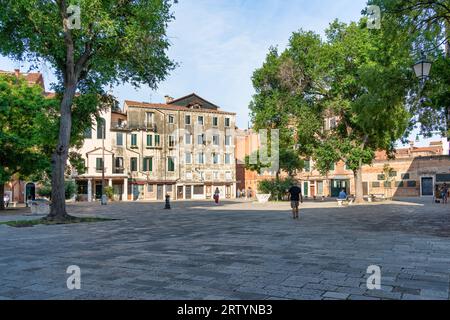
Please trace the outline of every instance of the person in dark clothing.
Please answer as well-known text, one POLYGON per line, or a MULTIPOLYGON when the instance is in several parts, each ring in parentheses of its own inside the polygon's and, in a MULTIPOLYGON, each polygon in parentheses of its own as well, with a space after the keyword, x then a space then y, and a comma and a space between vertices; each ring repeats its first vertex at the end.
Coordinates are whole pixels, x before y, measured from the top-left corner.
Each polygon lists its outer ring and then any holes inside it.
POLYGON ((302 204, 303 202, 302 192, 300 187, 296 185, 293 185, 288 191, 289 195, 289 199, 291 203, 292 212, 293 216, 293 219, 299 219, 299 206, 300 200, 302 204))

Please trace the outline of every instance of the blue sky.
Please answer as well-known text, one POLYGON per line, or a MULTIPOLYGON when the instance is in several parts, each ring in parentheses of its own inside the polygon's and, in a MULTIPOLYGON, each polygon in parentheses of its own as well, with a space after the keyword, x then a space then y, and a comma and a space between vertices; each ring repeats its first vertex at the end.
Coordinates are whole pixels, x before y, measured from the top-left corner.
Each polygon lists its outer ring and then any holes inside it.
MULTIPOLYGON (((180 0, 173 8, 176 19, 169 25, 168 34, 172 45, 169 51, 169 56, 181 65, 164 81, 155 92, 144 86, 136 90, 128 85, 113 88, 114 93, 122 103, 124 99, 153 102, 163 102, 165 95, 180 97, 193 92, 220 106, 224 110, 237 112, 237 123, 240 128, 246 128, 249 120, 248 106, 254 92, 251 82, 251 77, 254 70, 261 66, 270 46, 285 47, 292 32, 302 29, 314 31, 322 35, 330 22, 336 18, 345 22, 357 20, 361 17, 361 10, 366 6, 366 0, 320 0, 316 1, 292 0, 180 0)), ((0 57, 0 69, 11 70, 20 65, 4 57, 0 57)), ((43 65, 40 70, 44 75, 47 85, 54 80, 51 70, 43 65)), ((26 72, 28 65, 24 64, 21 69, 26 72)))

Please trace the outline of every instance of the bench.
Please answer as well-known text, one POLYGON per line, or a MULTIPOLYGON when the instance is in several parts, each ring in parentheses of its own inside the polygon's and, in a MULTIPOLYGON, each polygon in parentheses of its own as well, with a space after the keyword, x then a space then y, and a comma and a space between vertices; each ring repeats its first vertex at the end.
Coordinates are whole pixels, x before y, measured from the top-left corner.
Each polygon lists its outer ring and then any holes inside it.
POLYGON ((339 207, 346 206, 353 204, 354 200, 354 198, 348 197, 345 199, 339 199, 338 197, 337 202, 339 207))
POLYGON ((17 202, 9 202, 8 205, 8 207, 11 207, 16 208, 17 204, 17 202))
POLYGON ((368 197, 368 201, 371 202, 378 200, 384 201, 385 199, 386 201, 386 198, 384 194, 372 194, 368 197))

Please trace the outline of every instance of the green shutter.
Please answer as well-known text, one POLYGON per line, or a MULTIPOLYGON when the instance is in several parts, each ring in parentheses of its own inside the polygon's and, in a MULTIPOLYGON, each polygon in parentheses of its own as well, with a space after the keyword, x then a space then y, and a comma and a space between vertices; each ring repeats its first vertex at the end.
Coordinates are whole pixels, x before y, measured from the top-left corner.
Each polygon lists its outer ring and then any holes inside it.
POLYGON ((147 135, 147 146, 151 147, 153 143, 152 139, 152 135, 147 135))
POLYGON ((132 134, 131 139, 131 144, 132 146, 136 146, 137 144, 137 136, 136 134, 132 134))
POLYGON ((143 170, 145 173, 148 169, 147 168, 147 159, 149 158, 144 158, 143 165, 143 170))
POLYGON ((148 157, 149 165, 149 169, 148 169, 151 173, 153 170, 153 159, 151 156, 149 159, 148 157))
POLYGON ((155 145, 158 146, 160 145, 160 136, 159 135, 155 135, 155 145))

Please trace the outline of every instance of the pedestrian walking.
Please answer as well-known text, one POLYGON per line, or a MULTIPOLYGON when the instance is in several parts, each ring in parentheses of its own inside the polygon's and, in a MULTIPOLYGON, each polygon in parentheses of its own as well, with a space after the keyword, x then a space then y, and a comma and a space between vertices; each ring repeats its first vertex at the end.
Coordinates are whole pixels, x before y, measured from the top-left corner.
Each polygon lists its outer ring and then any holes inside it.
POLYGON ((303 203, 303 199, 302 192, 300 186, 297 185, 299 184, 294 184, 288 191, 289 195, 288 199, 290 200, 292 209, 293 219, 299 219, 299 206, 300 202, 303 203))
POLYGON ((447 204, 448 202, 448 187, 446 183, 444 183, 441 190, 441 196, 443 203, 443 204, 447 204))
POLYGON ((219 188, 216 188, 214 194, 213 199, 214 197, 215 204, 218 205, 219 203, 220 192, 219 188))

